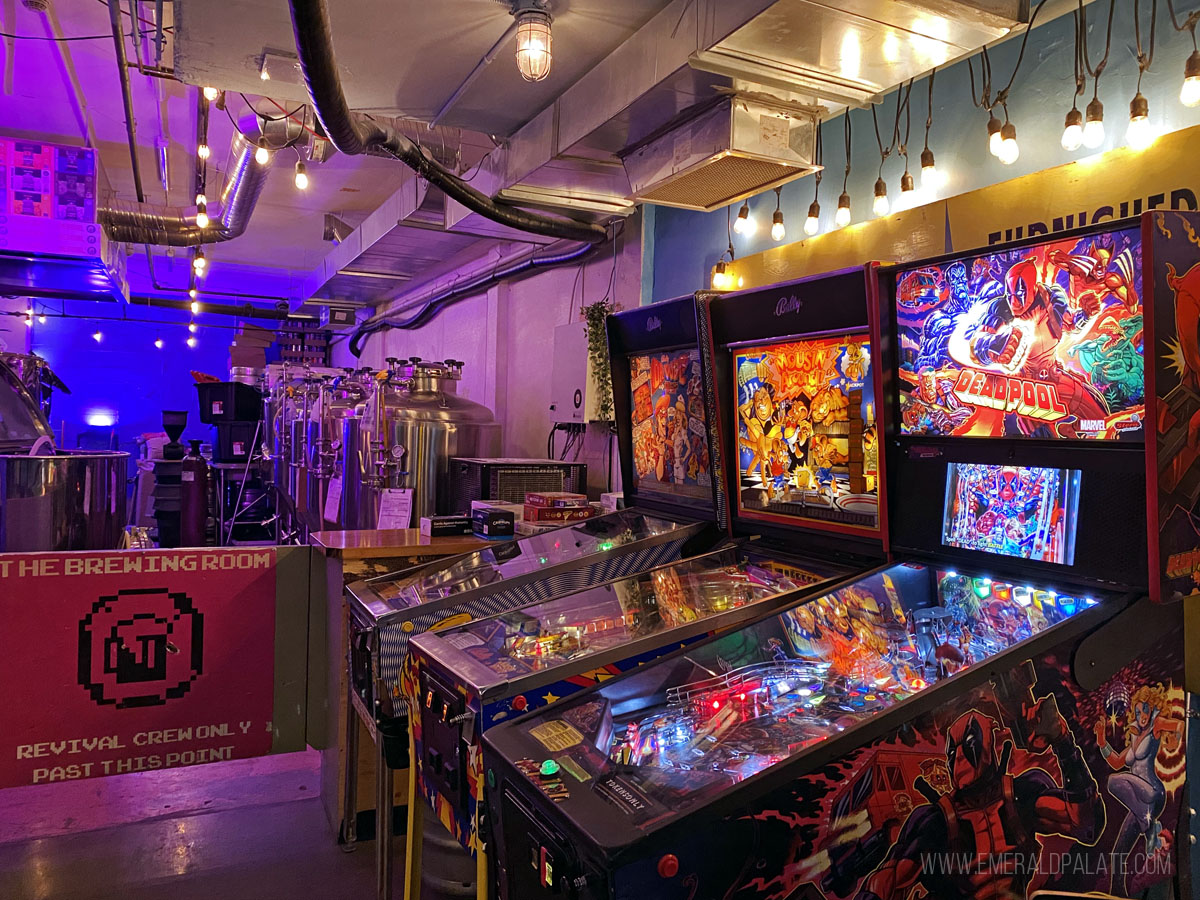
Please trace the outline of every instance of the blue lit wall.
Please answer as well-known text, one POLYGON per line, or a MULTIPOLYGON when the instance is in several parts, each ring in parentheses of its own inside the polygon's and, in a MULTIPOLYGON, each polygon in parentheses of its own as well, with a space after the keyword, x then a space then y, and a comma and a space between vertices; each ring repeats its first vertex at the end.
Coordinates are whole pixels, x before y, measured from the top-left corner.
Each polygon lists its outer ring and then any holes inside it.
POLYGON ((51 418, 56 437, 66 433, 65 447, 115 438, 117 448, 138 455, 135 437, 146 432, 161 432, 162 409, 187 409, 190 418, 183 437, 211 440, 211 427, 199 423, 197 394, 190 371, 197 370, 227 379, 229 346, 233 339, 237 318, 202 314, 198 315, 197 347, 187 347, 189 313, 148 307, 126 307, 82 301, 65 303, 66 313, 86 318, 57 318, 53 314, 64 310, 64 303, 35 301, 35 308, 48 312, 47 324, 34 324, 32 350, 44 358, 72 392, 54 394, 51 418), (165 343, 161 351, 153 344, 158 337, 165 343), (92 336, 98 329, 103 337, 98 343, 92 336), (103 424, 109 416, 115 421, 110 427, 103 424), (122 311, 128 312, 129 320, 120 318, 122 311))
MULTIPOLYGON (((1069 162, 1090 151, 1066 152, 1059 143, 1073 91, 1073 20, 1069 14, 1035 28, 1030 35, 1024 61, 1009 103, 1010 118, 1017 127, 1021 157, 1007 167, 986 152, 986 112, 973 107, 966 61, 937 72, 933 96, 934 122, 929 143, 947 180, 931 199, 956 195, 1069 162)), ((727 247, 726 210, 706 214, 658 206, 648 220, 645 265, 652 270, 644 280, 643 302, 664 300, 707 286, 711 268, 727 247)), ((1150 102, 1150 120, 1160 134, 1200 124, 1200 108, 1185 108, 1178 100, 1185 60, 1192 49, 1189 37, 1172 30, 1165 8, 1159 7, 1157 47, 1152 67, 1143 78, 1142 92, 1150 102)), ((1113 28, 1113 42, 1108 66, 1100 81, 1100 98, 1105 106, 1106 141, 1095 153, 1122 145, 1137 77, 1131 0, 1118 0, 1113 28)), ((870 109, 851 112, 853 169, 848 184, 855 222, 871 217, 872 187, 878 175, 879 155, 870 109)), ((823 125, 825 173, 820 189, 822 232, 831 228, 845 168, 843 121, 841 115, 823 125)), ((781 202, 790 241, 797 241, 815 189, 811 175, 783 187, 781 202)), ((773 191, 749 201, 759 227, 753 237, 732 236, 739 257, 776 247, 768 233, 776 202, 773 191)), ((916 82, 912 91, 911 170, 918 176, 927 105, 927 81, 916 82)), ((1012 73, 1021 41, 1015 36, 990 51, 995 87, 1002 87, 1012 73)), ((1093 63, 1102 55, 1108 4, 1092 4, 1089 9, 1089 46, 1093 63)), ((893 153, 883 169, 893 203, 897 197, 904 163, 893 153)), ((896 99, 895 91, 876 109, 885 143, 892 130, 896 99)), ((1091 96, 1090 84, 1080 110, 1091 96)), ((1142 4, 1146 22, 1149 4, 1142 4)))

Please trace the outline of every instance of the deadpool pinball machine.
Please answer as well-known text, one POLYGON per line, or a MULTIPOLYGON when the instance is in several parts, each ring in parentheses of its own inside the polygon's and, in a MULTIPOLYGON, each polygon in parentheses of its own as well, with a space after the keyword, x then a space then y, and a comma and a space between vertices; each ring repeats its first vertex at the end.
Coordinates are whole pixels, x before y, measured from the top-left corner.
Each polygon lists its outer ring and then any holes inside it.
MULTIPOLYGON (((414 638, 401 679, 411 708, 415 802, 410 804, 409 858, 413 860, 423 827, 417 817, 432 808, 437 820, 468 850, 482 860, 489 838, 481 795, 487 791, 480 763, 482 734, 490 727, 648 662, 692 642, 813 593, 849 571, 842 563, 812 555, 770 552, 752 542, 739 541, 719 550, 604 581, 598 578, 584 587, 450 628, 429 631, 414 638)), ((725 524, 727 512, 709 389, 705 382, 698 340, 695 297, 691 296, 612 316, 608 324, 619 453, 627 503, 672 522, 695 518, 725 524)), ((485 862, 479 863, 480 885, 491 882, 485 862)), ((413 891, 418 880, 410 863, 408 879, 413 891)))
POLYGON ((503 897, 884 900, 924 896, 943 900, 1075 896, 1192 897, 1186 756, 1190 695, 1185 691, 1181 603, 1200 583, 1197 309, 1200 290, 1200 215, 1158 211, 1132 221, 883 270, 883 413, 894 562, 487 732, 483 754, 503 897))

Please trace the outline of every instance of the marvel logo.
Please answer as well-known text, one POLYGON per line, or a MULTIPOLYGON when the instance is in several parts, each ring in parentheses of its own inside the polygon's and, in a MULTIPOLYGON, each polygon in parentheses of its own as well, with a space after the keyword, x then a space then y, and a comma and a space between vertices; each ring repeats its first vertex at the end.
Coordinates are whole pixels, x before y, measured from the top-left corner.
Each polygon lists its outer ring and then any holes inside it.
POLYGON ((1103 430, 1104 424, 1102 420, 1092 419, 1080 419, 1080 431, 1098 431, 1103 430))

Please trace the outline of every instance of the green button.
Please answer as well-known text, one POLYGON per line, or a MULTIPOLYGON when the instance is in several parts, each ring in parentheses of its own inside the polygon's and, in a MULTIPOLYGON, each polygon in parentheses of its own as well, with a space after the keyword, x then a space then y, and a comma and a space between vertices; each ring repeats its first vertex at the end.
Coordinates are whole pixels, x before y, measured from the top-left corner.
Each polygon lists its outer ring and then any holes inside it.
POLYGON ((541 764, 540 773, 543 776, 552 776, 557 774, 561 770, 559 765, 554 759, 547 759, 541 764))
POLYGON ((495 775, 493 770, 489 768, 487 772, 487 782, 489 787, 494 788, 496 783, 495 775))

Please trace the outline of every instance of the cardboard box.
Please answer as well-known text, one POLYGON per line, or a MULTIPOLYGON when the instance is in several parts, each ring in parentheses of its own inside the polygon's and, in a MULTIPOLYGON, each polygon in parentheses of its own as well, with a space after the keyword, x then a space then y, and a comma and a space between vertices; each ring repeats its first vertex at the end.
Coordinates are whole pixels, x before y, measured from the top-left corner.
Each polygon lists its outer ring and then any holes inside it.
POLYGON ((507 511, 513 515, 515 521, 523 520, 524 508, 523 504, 506 503, 498 501, 486 500, 474 500, 470 502, 472 515, 476 510, 493 509, 507 511))
POLYGON ((623 492, 607 492, 600 495, 600 504, 605 513, 615 512, 625 508, 624 497, 623 492))
POLYGON ((445 516, 421 517, 420 522, 420 533, 425 536, 436 537, 472 535, 472 520, 470 516, 451 515, 445 516))
POLYGON ((515 532, 515 516, 511 512, 494 508, 473 510, 471 516, 474 534, 491 539, 500 538, 511 538, 515 532))
POLYGON ((525 497, 525 505, 543 508, 561 508, 566 507, 573 508, 586 507, 588 503, 587 495, 569 492, 528 492, 525 497))
POLYGON ((591 506, 573 507, 540 507, 526 504, 524 510, 524 519, 531 522, 552 523, 565 523, 585 520, 594 517, 597 512, 596 508, 591 506))

